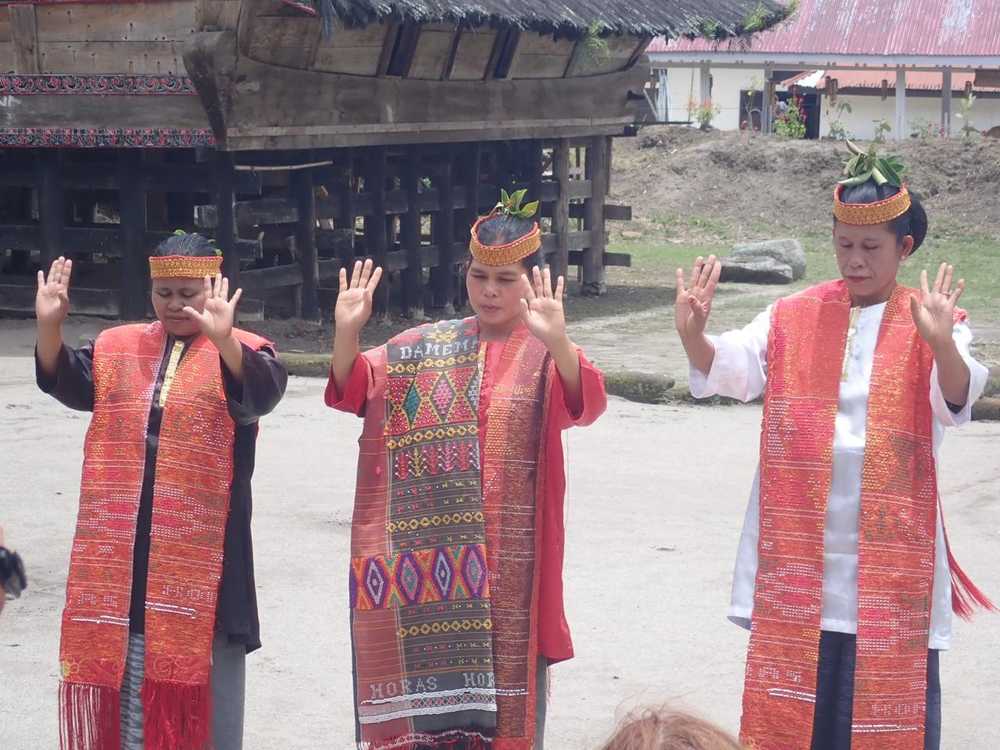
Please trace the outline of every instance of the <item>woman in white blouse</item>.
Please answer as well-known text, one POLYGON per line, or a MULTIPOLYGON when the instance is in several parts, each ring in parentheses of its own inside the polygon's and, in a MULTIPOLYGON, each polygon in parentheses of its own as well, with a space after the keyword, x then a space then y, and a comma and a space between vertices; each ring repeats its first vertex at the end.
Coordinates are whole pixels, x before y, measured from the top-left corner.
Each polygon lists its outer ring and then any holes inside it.
POLYGON ((950 559, 934 483, 935 458, 946 427, 969 422, 971 407, 984 389, 988 371, 970 355, 971 331, 957 303, 965 284, 943 263, 931 285, 924 270, 920 290, 906 290, 895 281, 901 263, 919 248, 927 232, 926 212, 897 178, 879 185, 866 167, 899 168, 872 155, 856 160, 852 183, 835 191, 833 243, 842 280, 813 287, 769 306, 746 327, 717 336, 704 334, 721 268, 714 256, 696 261, 689 280, 677 269, 676 327, 691 364, 690 389, 696 398, 720 395, 746 401, 765 396, 761 465, 754 482, 738 549, 729 619, 752 630, 744 695, 742 740, 757 748, 840 750, 884 747, 937 750, 940 743, 940 691, 937 653, 950 645, 953 590, 959 612, 973 599, 987 603, 950 559), (863 583, 859 607, 859 553, 863 583))

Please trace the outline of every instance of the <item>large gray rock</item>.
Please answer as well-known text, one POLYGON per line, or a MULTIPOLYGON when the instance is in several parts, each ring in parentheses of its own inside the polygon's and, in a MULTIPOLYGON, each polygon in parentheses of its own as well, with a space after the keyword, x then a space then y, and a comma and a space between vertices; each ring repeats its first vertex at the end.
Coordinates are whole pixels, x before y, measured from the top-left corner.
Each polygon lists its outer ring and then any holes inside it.
POLYGON ((794 279, 794 272, 790 265, 771 258, 764 257, 759 259, 749 258, 722 258, 722 269, 720 277, 720 282, 736 282, 766 284, 790 284, 794 279))
POLYGON ((806 257, 800 241, 793 239, 780 239, 736 245, 729 257, 722 260, 722 281, 735 281, 753 283, 790 283, 804 277, 806 269, 806 257))

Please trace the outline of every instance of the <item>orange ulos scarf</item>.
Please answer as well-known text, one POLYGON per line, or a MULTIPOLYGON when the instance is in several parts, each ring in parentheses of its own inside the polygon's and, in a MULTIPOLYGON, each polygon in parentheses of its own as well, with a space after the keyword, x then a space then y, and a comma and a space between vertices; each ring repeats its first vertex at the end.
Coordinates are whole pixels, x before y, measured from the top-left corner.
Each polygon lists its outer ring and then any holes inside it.
MULTIPOLYGON (((814 709, 822 601, 824 523, 832 475, 834 429, 851 303, 843 281, 820 284, 774 304, 768 348, 768 374, 761 436, 759 557, 743 704, 742 741, 759 750, 809 750, 814 709)), ((926 666, 934 564, 938 501, 929 394, 933 355, 916 330, 908 307, 913 290, 898 285, 887 304, 876 345, 869 395, 859 520, 858 569, 858 623, 852 743, 854 750, 922 750, 926 705, 926 666)), ((966 615, 970 600, 988 605, 950 556, 955 611, 966 615)))
MULTIPOLYGON (((153 750, 202 750, 210 740, 209 672, 217 595, 222 570, 224 537, 233 475, 234 423, 228 413, 218 350, 203 336, 196 339, 175 369, 163 409, 156 461, 146 603, 145 674, 142 692, 146 749, 153 750)), ((117 750, 120 746, 119 692, 123 677, 128 642, 134 537, 144 473, 148 417, 168 338, 161 323, 120 326, 103 332, 94 343, 94 413, 86 438, 79 513, 71 557, 61 637, 60 736, 62 750, 117 750)), ((267 342, 239 330, 236 335, 255 350, 267 342)))

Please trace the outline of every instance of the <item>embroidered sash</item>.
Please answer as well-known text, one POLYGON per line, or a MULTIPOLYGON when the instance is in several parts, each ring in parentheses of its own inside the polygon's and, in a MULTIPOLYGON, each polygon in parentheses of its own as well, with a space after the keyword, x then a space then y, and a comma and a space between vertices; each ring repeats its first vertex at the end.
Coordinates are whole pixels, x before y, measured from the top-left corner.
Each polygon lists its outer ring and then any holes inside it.
MULTIPOLYGON (((824 526, 827 500, 832 478, 833 440, 850 305, 845 283, 838 281, 813 287, 774 304, 768 352, 768 375, 761 436, 760 527, 759 558, 743 705, 742 740, 758 750, 809 750, 814 710, 822 602, 824 526)), ((910 289, 897 286, 886 306, 875 351, 868 405, 859 520, 858 565, 858 624, 852 743, 854 750, 922 750, 926 704, 926 664, 934 569, 937 489, 929 395, 933 355, 916 330, 909 309, 910 289)))
MULTIPOLYGON (((202 750, 210 740, 209 673, 217 594, 222 569, 224 536, 233 472, 234 424, 228 413, 217 349, 204 337, 197 338, 177 367, 163 409, 156 459, 146 601, 144 707, 145 747, 149 750, 202 750)), ((119 694, 127 652, 134 538, 145 466, 147 423, 167 338, 161 324, 120 326, 103 332, 95 343, 93 371, 95 401, 93 417, 86 437, 79 513, 71 557, 61 640, 60 733, 62 750, 117 750, 120 746, 119 694)), ((237 330, 237 337, 255 349, 266 343, 255 335, 237 330)))
POLYGON ((370 461, 363 440, 353 532, 368 551, 383 551, 352 558, 350 577, 358 746, 366 750, 458 747, 530 749, 534 732, 534 674, 537 649, 536 484, 546 359, 544 348, 524 332, 512 335, 505 346, 490 403, 485 463, 480 454, 479 401, 484 359, 475 318, 420 327, 392 339, 385 348, 384 454, 386 480, 382 482, 380 461, 370 461))

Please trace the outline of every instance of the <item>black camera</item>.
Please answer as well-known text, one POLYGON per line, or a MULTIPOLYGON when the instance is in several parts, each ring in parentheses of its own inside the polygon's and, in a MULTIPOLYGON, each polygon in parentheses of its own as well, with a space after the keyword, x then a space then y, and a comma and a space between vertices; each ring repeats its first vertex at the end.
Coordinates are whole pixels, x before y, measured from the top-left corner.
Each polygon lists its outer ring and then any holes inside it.
POLYGON ((0 586, 11 598, 17 598, 28 585, 23 563, 19 555, 3 547, 0 547, 0 586))

